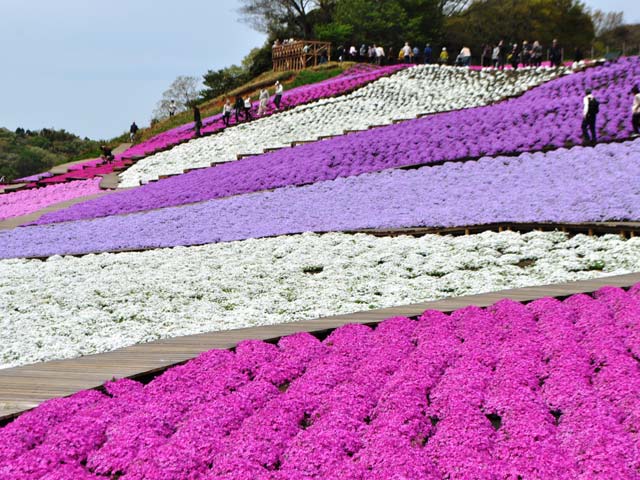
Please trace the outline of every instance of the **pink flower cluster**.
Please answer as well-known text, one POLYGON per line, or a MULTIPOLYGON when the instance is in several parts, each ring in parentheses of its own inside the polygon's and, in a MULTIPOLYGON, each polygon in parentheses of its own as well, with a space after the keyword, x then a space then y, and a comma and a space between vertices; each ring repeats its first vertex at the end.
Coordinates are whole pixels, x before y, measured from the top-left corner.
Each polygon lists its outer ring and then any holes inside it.
POLYGON ((29 214, 51 205, 81 197, 95 194, 100 191, 99 185, 101 179, 95 178, 90 180, 80 181, 76 181, 64 184, 50 185, 43 188, 24 190, 0 195, 0 220, 29 214))
POLYGON ((171 369, 147 385, 124 379, 105 385, 105 393, 85 391, 68 398, 49 401, 0 430, 0 479, 47 479, 209 480, 218 479, 298 480, 335 478, 346 479, 637 479, 640 465, 640 341, 640 284, 631 289, 603 288, 593 297, 578 295, 563 301, 544 299, 525 305, 504 299, 488 309, 469 307, 448 315, 428 310, 417 321, 404 318, 387 319, 375 328, 352 324, 335 330, 323 341, 305 333, 282 338, 277 344, 246 340, 233 351, 211 350, 188 363, 171 369))

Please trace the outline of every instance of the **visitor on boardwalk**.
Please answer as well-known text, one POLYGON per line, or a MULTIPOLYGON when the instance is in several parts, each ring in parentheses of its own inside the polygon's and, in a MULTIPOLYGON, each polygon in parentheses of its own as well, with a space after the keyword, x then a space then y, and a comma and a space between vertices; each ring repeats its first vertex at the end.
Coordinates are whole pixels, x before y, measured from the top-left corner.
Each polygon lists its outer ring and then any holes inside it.
POLYGON ((493 50, 490 44, 485 44, 482 51, 481 60, 481 66, 484 67, 489 67, 493 64, 493 60, 492 55, 493 50))
POLYGON ((640 89, 636 84, 633 88, 631 93, 635 96, 634 97, 632 108, 632 124, 634 135, 636 136, 640 135, 640 89))
POLYGON ((535 67, 540 67, 542 63, 542 59, 543 51, 542 47, 539 41, 535 40, 533 44, 531 52, 531 64, 535 67))
POLYGON ((236 124, 240 122, 241 114, 244 110, 244 101, 241 96, 237 94, 234 102, 235 116, 236 124))
POLYGON ((252 96, 248 95, 244 98, 244 108, 245 120, 252 120, 251 110, 252 106, 251 97, 252 96))
POLYGON ((227 98, 226 97, 222 112, 223 116, 223 120, 224 124, 228 127, 230 123, 230 118, 232 110, 232 106, 229 99, 227 98))
POLYGON ((461 50, 456 60, 456 65, 459 66, 463 66, 468 67, 470 66, 471 58, 471 51, 469 47, 464 46, 461 50))
POLYGON ((276 81, 275 86, 275 92, 274 103, 277 109, 280 110, 280 108, 283 92, 283 88, 282 84, 278 81, 276 81))
POLYGON ((439 56, 439 63, 442 65, 447 65, 449 60, 449 55, 446 47, 443 47, 439 56))
POLYGON ((385 52, 382 46, 377 46, 376 49, 376 62, 379 66, 384 64, 385 56, 385 52))
POLYGON ((130 127, 130 141, 134 143, 135 139, 137 133, 139 129, 137 125, 134 121, 130 127))
POLYGON ((433 52, 432 48, 430 44, 427 44, 424 50, 424 64, 432 64, 433 62, 433 52))
POLYGON ((412 50, 407 41, 402 49, 402 51, 404 62, 404 63, 408 64, 411 60, 412 50))
POLYGON ((269 94, 268 89, 264 88, 260 91, 259 100, 259 107, 257 115, 261 116, 265 113, 266 113, 268 101, 269 99, 269 94))
POLYGON ((202 122, 201 118, 201 114, 199 109, 197 105, 193 105, 193 114, 195 126, 195 136, 200 138, 201 134, 202 122))
POLYGON ((501 40, 496 46, 493 50, 492 57, 494 68, 499 69, 504 69, 505 63, 505 56, 504 41, 501 40))
POLYGON ((597 142, 596 125, 597 116, 599 112, 599 103, 593 94, 591 89, 587 89, 585 97, 583 99, 583 113, 582 130, 584 141, 593 144, 597 142))
POLYGON ((558 42, 555 38, 549 51, 549 59, 552 66, 556 67, 560 67, 562 60, 562 50, 558 43, 558 42))
POLYGON ((527 67, 531 65, 531 46, 528 42, 527 40, 524 40, 522 45, 521 56, 520 54, 521 62, 523 67, 527 67))
POLYGON ((508 60, 510 64, 514 70, 517 70, 519 65, 520 59, 520 52, 517 44, 513 44, 512 49, 508 57, 508 60))

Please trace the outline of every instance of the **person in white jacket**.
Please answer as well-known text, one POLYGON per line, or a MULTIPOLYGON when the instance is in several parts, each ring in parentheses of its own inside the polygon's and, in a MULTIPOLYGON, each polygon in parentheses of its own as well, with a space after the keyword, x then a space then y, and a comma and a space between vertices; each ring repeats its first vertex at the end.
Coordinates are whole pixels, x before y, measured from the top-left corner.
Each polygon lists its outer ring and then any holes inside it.
POLYGON ((280 110, 281 101, 283 93, 283 88, 282 84, 278 81, 276 81, 275 86, 275 92, 274 103, 277 109, 280 110))
POLYGON ((257 115, 262 116, 267 110, 267 106, 269 98, 269 93, 267 89, 263 88, 260 93, 259 98, 259 107, 257 115))
POLYGON ((634 136, 640 135, 640 89, 636 84, 633 88, 631 93, 635 96, 634 97, 632 108, 632 124, 634 136))
POLYGON ((596 121, 599 110, 599 103, 593 94, 591 89, 587 89, 585 97, 583 99, 583 113, 582 130, 585 141, 595 144, 597 140, 596 125, 596 121))

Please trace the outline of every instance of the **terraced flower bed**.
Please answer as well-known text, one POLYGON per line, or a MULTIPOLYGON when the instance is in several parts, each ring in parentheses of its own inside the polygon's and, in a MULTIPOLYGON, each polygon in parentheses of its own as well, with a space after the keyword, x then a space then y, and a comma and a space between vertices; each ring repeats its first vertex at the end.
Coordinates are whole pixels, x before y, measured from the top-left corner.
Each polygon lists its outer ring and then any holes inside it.
POLYGON ((277 116, 266 118, 226 130, 219 135, 194 141, 146 158, 121 175, 123 186, 136 186, 162 175, 182 173, 185 169, 209 167, 213 163, 233 161, 241 154, 262 153, 268 149, 288 147, 294 142, 312 141, 329 136, 342 135, 344 131, 365 130, 371 126, 390 125, 394 120, 415 119, 417 115, 483 106, 521 94, 529 88, 569 73, 567 69, 526 69, 515 72, 476 72, 465 69, 422 65, 407 69, 374 82, 348 95, 332 98, 325 98, 277 116))
MULTIPOLYGON (((348 231, 366 229, 469 226, 498 223, 577 223, 607 221, 639 221, 640 214, 640 140, 625 143, 601 144, 594 148, 562 149, 547 153, 526 153, 516 157, 486 158, 465 163, 452 163, 413 170, 394 170, 266 192, 215 200, 183 207, 60 225, 55 228, 22 230, 0 234, 0 239, 16 257, 38 252, 78 253, 154 246, 190 245, 305 232, 348 231), (132 232, 124 238, 116 233, 122 230, 132 232)), ((165 188, 141 188, 124 194, 131 202, 125 203, 115 194, 80 208, 74 208, 45 215, 36 223, 41 224, 72 219, 78 211, 88 214, 91 204, 101 206, 95 213, 123 214, 136 206, 151 209, 174 203, 200 200, 209 193, 206 182, 189 183, 189 175, 165 182, 165 188)))
POLYGON ((98 193, 100 191, 99 184, 101 179, 93 179, 84 181, 76 181, 65 184, 57 185, 51 185, 46 187, 8 193, 0 195, 0 220, 29 214, 54 204, 81 197, 98 193))
POLYGON ((628 291, 605 287, 594 298, 579 294, 564 301, 545 299, 526 305, 504 300, 486 309, 470 307, 448 315, 427 311, 417 320, 393 317, 374 328, 353 324, 334 330, 325 340, 302 334, 282 338, 276 345, 254 341, 243 342, 233 351, 210 351, 183 366, 175 367, 145 386, 127 379, 108 383, 104 393, 91 391, 48 402, 0 430, 0 475, 17 480, 36 478, 59 479, 129 478, 134 479, 348 479, 558 479, 637 479, 640 375, 637 364, 640 321, 640 287, 628 291))
POLYGON ((624 240, 617 236, 590 237, 579 235, 569 239, 565 234, 534 232, 522 235, 511 232, 489 233, 458 237, 440 236, 379 238, 368 235, 311 234, 192 247, 119 254, 88 255, 80 258, 55 256, 46 261, 10 260, 0 261, 0 307, 4 340, 0 344, 0 368, 108 351, 127 345, 183 335, 296 321, 503 289, 571 281, 640 271, 640 237, 624 240))

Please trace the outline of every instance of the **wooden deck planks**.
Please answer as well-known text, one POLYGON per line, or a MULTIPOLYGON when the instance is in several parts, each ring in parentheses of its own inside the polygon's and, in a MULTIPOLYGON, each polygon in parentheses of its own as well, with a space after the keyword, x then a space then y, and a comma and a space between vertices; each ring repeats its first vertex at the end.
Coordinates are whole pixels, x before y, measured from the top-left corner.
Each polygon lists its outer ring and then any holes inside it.
POLYGON ((372 324, 394 316, 416 317, 426 310, 437 310, 449 312, 471 305, 486 307, 504 298, 525 302, 548 296, 561 297, 583 292, 591 293, 605 285, 627 287, 640 282, 639 273, 554 285, 537 286, 444 299, 435 301, 367 311, 278 325, 247 328, 179 337, 130 346, 106 353, 65 360, 59 360, 0 370, 0 420, 7 420, 23 411, 34 407, 48 399, 70 395, 78 391, 98 387, 110 379, 128 377, 135 378, 159 372, 172 365, 189 360, 207 350, 232 348, 241 341, 247 339, 274 340, 280 337, 300 332, 323 332, 350 323, 372 324))

